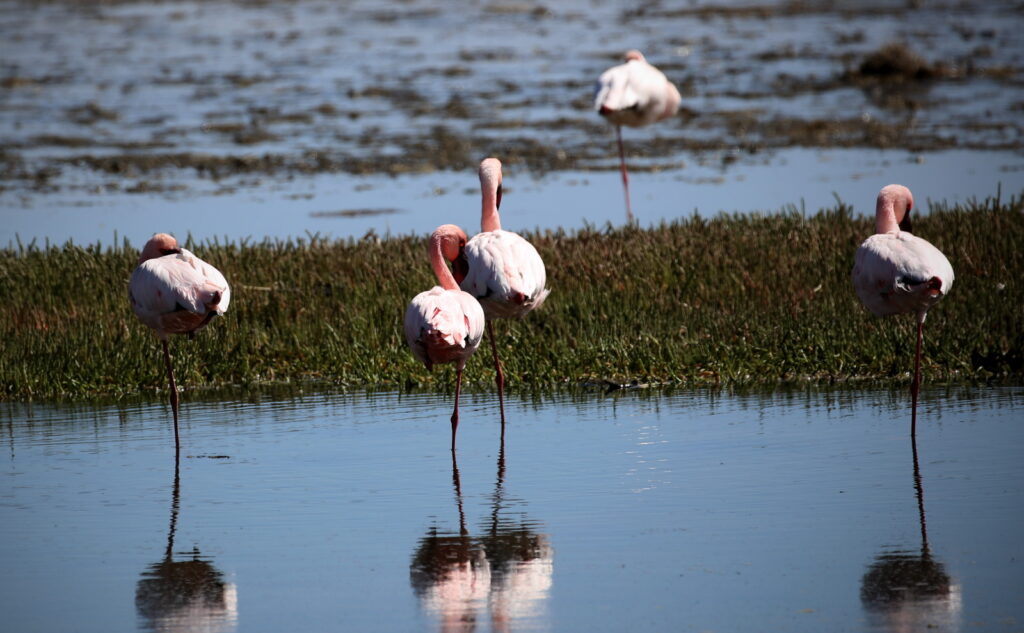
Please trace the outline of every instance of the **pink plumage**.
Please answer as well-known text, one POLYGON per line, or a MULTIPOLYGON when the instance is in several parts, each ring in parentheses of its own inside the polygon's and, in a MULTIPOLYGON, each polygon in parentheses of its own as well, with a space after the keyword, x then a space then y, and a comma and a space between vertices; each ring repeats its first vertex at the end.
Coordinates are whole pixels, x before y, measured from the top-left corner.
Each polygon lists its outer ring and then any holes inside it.
POLYGON ((633 222, 628 186, 629 181, 620 126, 641 127, 676 116, 682 98, 675 85, 667 79, 663 72, 647 62, 639 51, 631 50, 624 55, 624 63, 608 69, 600 75, 595 89, 594 108, 603 117, 615 125, 620 161, 620 169, 625 193, 628 221, 633 222))
POLYGON ((474 297, 460 290, 445 260, 455 259, 466 242, 466 234, 456 225, 443 225, 434 231, 429 242, 429 252, 431 264, 440 285, 419 294, 410 303, 405 313, 404 330, 406 340, 414 356, 430 369, 436 364, 454 363, 456 367, 456 389, 454 410, 452 416, 452 450, 454 451, 459 416, 458 407, 462 375, 466 362, 478 347, 484 331, 485 317, 482 308, 474 297))
POLYGON ((908 187, 893 184, 882 188, 876 200, 876 234, 866 239, 856 251, 852 279, 856 293, 864 305, 877 316, 911 313, 915 315, 917 322, 917 336, 914 377, 912 384, 912 435, 916 434, 916 405, 920 382, 920 364, 923 327, 928 310, 941 300, 950 290, 954 279, 952 266, 944 254, 927 241, 910 233, 910 213, 913 206, 913 197, 908 187))
POLYGON ((224 314, 230 302, 231 292, 228 283, 218 270, 179 245, 173 236, 161 233, 153 236, 144 247, 129 282, 129 298, 132 309, 139 319, 161 339, 169 381, 170 399, 173 413, 176 449, 180 448, 178 424, 178 408, 179 398, 173 375, 173 370, 168 345, 168 334, 185 334, 191 337, 197 331, 208 325, 213 318, 224 314))
POLYGON ((175 237, 165 234, 157 234, 146 243, 129 283, 129 297, 133 311, 142 322, 154 330, 159 338, 166 340, 168 334, 191 334, 207 325, 213 317, 223 315, 230 304, 231 290, 223 275, 215 268, 185 249, 178 247, 175 237))
POLYGON ((954 280, 953 270, 947 258, 929 242, 910 233, 907 228, 913 200, 910 190, 902 185, 888 185, 880 191, 876 204, 876 234, 866 239, 857 250, 852 277, 857 295, 867 308, 878 316, 913 313, 923 321, 928 310, 947 294, 954 280), (905 230, 900 229, 901 222, 905 230))

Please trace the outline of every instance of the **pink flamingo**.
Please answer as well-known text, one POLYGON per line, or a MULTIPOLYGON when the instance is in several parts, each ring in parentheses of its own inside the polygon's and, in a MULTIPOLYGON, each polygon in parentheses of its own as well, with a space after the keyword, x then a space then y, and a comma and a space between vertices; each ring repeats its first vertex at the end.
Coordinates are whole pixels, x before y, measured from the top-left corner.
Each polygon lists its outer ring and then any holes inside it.
POLYGON ((414 356, 430 370, 435 363, 454 363, 456 367, 456 385, 454 410, 451 419, 453 453, 459 417, 458 409, 462 375, 466 362, 478 347, 483 334, 485 318, 483 309, 473 296, 459 289, 446 261, 456 259, 467 240, 466 234, 457 226, 448 224, 438 227, 431 236, 429 242, 430 261, 440 285, 419 294, 410 302, 405 315, 404 328, 406 340, 414 356))
POLYGON ((920 365, 924 323, 927 311, 948 293, 955 278, 951 265, 942 252, 925 240, 911 234, 910 212, 913 207, 913 197, 908 187, 893 184, 880 189, 876 204, 876 234, 866 239, 857 249, 852 277, 856 293, 864 305, 877 316, 910 313, 916 314, 917 324, 914 377, 911 385, 912 403, 912 437, 916 435, 916 410, 920 379, 920 365))
POLYGON ((502 164, 497 158, 487 158, 480 163, 479 172, 482 194, 481 232, 467 242, 460 256, 454 262, 455 277, 462 289, 478 299, 487 318, 487 328, 491 344, 496 373, 503 432, 505 423, 503 401, 504 375, 498 355, 492 323, 492 319, 522 318, 531 311, 541 306, 550 292, 546 287, 546 273, 543 261, 532 244, 516 233, 501 229, 498 211, 502 194, 502 164))
POLYGON ((672 117, 678 112, 681 96, 676 86, 667 79, 663 72, 647 62, 643 55, 637 50, 630 50, 624 55, 625 63, 610 68, 600 75, 595 91, 594 108, 615 126, 620 162, 620 168, 625 194, 628 221, 633 222, 629 192, 629 180, 622 138, 621 126, 640 127, 672 117))
POLYGON ((230 302, 230 289, 223 275, 215 268, 179 246, 175 237, 162 233, 153 236, 143 248, 129 283, 129 297, 133 311, 142 322, 153 330, 161 340, 169 380, 170 400, 173 414, 176 449, 180 448, 178 422, 179 394, 174 380, 172 364, 168 346, 168 334, 186 334, 191 338, 215 317, 224 314, 230 302))

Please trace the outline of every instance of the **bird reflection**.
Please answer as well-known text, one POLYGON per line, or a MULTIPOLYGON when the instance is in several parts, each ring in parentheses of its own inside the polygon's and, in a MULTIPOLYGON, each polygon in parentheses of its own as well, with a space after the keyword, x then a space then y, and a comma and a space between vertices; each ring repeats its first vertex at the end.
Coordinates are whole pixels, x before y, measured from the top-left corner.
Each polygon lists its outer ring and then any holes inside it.
POLYGON ((213 633, 222 633, 234 630, 237 619, 237 597, 235 585, 224 581, 223 574, 201 555, 197 547, 187 553, 188 559, 175 561, 173 549, 180 499, 180 474, 178 457, 176 455, 170 522, 167 545, 163 560, 152 564, 142 573, 136 589, 136 608, 143 621, 143 628, 150 631, 201 631, 213 633))
POLYGON ((546 535, 535 532, 529 522, 512 520, 504 515, 505 452, 503 441, 499 451, 497 481, 491 499, 491 512, 479 537, 472 537, 467 527, 456 455, 452 453, 452 477, 459 520, 459 534, 439 534, 436 527, 421 539, 412 561, 410 573, 411 583, 425 611, 440 618, 440 630, 444 632, 469 632, 477 630, 484 618, 489 617, 491 631, 510 631, 516 623, 528 619, 536 620, 546 617, 546 603, 551 585, 553 566, 553 552, 546 535))
POLYGON ((895 550, 882 552, 869 567, 862 580, 861 599, 873 626, 895 632, 906 632, 926 630, 940 632, 958 630, 962 604, 960 586, 954 582, 946 572, 943 563, 933 558, 928 543, 923 484, 920 472, 916 440, 912 438, 914 485, 917 499, 921 537, 920 552, 895 550))

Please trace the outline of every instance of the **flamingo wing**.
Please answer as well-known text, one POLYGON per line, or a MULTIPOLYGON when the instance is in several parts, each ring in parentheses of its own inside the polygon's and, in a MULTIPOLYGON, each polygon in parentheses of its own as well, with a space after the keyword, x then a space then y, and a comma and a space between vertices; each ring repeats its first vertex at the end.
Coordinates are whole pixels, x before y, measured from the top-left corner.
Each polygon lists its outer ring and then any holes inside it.
POLYGON ((490 318, 502 318, 521 317, 542 304, 550 292, 546 287, 546 272, 542 259, 532 244, 517 234, 503 230, 478 234, 466 244, 465 250, 468 272, 460 285, 462 289, 477 298, 490 318))
POLYGON ((614 124, 636 127, 647 125, 674 115, 678 110, 681 96, 677 89, 660 70, 644 61, 634 60, 611 68, 600 75, 596 85, 594 107, 614 124))
POLYGON ((868 309, 878 316, 906 313, 924 313, 949 292, 954 279, 954 273, 948 259, 930 243, 907 232, 895 234, 877 234, 864 241, 855 253, 855 263, 852 275, 855 288, 858 296, 868 309))
MULTIPOLYGON (((139 265, 133 273, 129 285, 129 296, 133 310, 143 322, 158 331, 177 332, 177 329, 168 329, 167 315, 184 312, 202 317, 224 314, 230 302, 230 288, 224 276, 215 268, 182 248, 181 253, 150 259, 139 265)), ((192 319, 188 322, 205 323, 209 319, 192 319)))
POLYGON ((410 303, 405 314, 404 329, 406 340, 414 356, 429 368, 436 363, 456 362, 461 368, 477 348, 483 335, 485 320, 483 310, 475 298, 460 290, 446 290, 438 285, 430 290, 418 294, 410 303))

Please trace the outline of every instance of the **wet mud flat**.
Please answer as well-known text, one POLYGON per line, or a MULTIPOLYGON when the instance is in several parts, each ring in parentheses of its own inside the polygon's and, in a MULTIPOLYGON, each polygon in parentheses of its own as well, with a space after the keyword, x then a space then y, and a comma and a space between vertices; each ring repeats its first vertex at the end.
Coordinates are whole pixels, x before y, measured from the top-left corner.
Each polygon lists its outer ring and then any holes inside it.
POLYGON ((628 48, 638 47, 679 86, 684 97, 679 116, 659 127, 626 135, 632 170, 681 170, 688 161, 726 164, 760 159, 778 149, 794 147, 900 148, 913 152, 959 149, 1020 152, 1024 147, 1024 9, 1020 2, 785 2, 750 4, 719 2, 680 7, 672 3, 524 2, 486 2, 463 8, 432 0, 397 3, 286 2, 0 2, 0 191, 9 201, 57 192, 179 194, 201 181, 248 177, 250 183, 323 173, 403 175, 470 168, 486 154, 537 173, 616 169, 612 130, 591 110, 592 81, 628 48))

